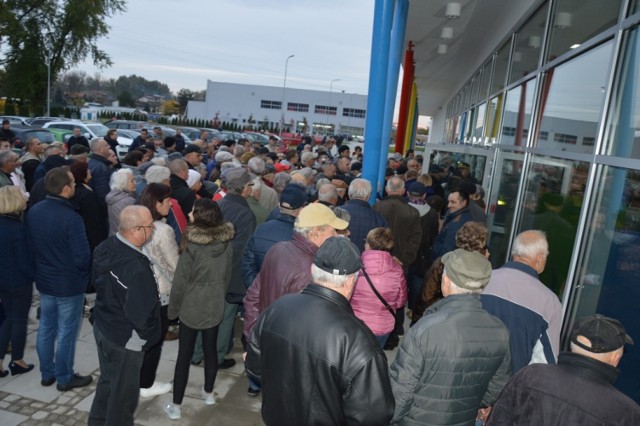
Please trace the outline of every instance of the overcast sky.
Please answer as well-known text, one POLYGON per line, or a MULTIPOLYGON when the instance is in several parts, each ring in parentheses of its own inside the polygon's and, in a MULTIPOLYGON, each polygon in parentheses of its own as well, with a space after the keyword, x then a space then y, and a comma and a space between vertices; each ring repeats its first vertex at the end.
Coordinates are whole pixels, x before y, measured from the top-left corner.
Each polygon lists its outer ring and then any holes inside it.
POLYGON ((97 44, 110 55, 114 65, 101 71, 88 62, 77 67, 92 76, 97 72, 108 78, 134 74, 167 84, 174 93, 183 88, 194 90, 206 90, 206 80, 282 87, 286 58, 292 54, 296 56, 288 62, 287 87, 328 91, 332 79, 341 79, 333 84, 333 91, 367 94, 374 2, 370 0, 223 0, 210 1, 188 0, 129 0, 126 12, 107 19, 111 28, 109 36, 100 40, 97 44))

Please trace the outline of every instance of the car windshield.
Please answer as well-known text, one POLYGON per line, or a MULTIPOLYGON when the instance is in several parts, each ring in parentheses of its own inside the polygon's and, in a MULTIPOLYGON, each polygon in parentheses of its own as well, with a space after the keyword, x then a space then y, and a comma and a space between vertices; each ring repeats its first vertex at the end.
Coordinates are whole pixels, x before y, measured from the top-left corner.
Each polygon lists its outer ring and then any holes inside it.
POLYGON ((55 142, 54 134, 48 131, 36 130, 34 131, 25 131, 23 134, 23 141, 27 141, 33 138, 37 138, 43 143, 50 143, 55 142))
POLYGON ((87 124, 86 127, 93 133, 98 137, 104 137, 109 129, 109 128, 101 124, 87 124))

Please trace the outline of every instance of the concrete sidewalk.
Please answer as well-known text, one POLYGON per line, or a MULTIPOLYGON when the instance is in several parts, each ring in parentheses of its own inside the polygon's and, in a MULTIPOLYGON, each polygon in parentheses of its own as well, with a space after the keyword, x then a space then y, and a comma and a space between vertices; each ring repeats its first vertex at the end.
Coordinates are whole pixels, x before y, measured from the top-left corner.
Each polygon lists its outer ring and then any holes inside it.
MULTIPOLYGON (((39 322, 36 318, 36 308, 39 304, 38 295, 35 291, 32 309, 29 315, 27 343, 24 360, 36 366, 33 371, 22 375, 0 378, 0 426, 25 425, 86 425, 99 373, 99 365, 92 328, 85 314, 76 348, 75 371, 83 375, 91 374, 95 379, 90 386, 65 392, 58 392, 55 385, 48 387, 41 386, 35 342, 39 322)), ((171 399, 171 393, 151 398, 141 398, 135 417, 135 424, 153 426, 176 425, 189 425, 246 426, 263 425, 260 414, 261 396, 254 398, 247 396, 248 385, 243 366, 240 339, 243 323, 237 319, 235 328, 236 336, 233 352, 228 356, 236 360, 236 365, 230 369, 218 371, 214 389, 217 404, 207 407, 202 400, 201 393, 204 383, 204 373, 201 367, 191 366, 189 380, 182 406, 182 419, 174 421, 168 419, 162 406, 171 399)), ((178 350, 178 340, 164 343, 161 360, 157 374, 157 381, 172 382, 178 350)), ((390 362, 395 358, 397 348, 391 352, 385 351, 390 362)), ((10 361, 10 355, 6 355, 3 365, 6 370, 10 361)))

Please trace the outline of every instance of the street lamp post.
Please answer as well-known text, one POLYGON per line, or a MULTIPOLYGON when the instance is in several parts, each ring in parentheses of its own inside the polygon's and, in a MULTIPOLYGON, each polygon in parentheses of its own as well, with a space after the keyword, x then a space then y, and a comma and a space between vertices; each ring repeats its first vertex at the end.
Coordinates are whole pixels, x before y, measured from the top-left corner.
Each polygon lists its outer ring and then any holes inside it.
POLYGON ((329 116, 331 105, 332 91, 332 87, 334 82, 341 81, 341 79, 332 79, 330 83, 329 100, 329 104, 327 108, 327 113, 326 124, 325 135, 328 134, 329 126, 329 116))
POLYGON ((285 64, 284 80, 283 85, 282 97, 281 108, 280 129, 280 133, 279 135, 281 139, 284 125, 284 113, 285 93, 287 76, 288 64, 289 60, 295 56, 295 55, 292 54, 287 57, 285 64))
POLYGON ((51 57, 49 52, 47 52, 47 63, 46 61, 47 69, 47 105, 46 116, 49 117, 50 115, 50 84, 51 76, 50 78, 51 72, 51 57))

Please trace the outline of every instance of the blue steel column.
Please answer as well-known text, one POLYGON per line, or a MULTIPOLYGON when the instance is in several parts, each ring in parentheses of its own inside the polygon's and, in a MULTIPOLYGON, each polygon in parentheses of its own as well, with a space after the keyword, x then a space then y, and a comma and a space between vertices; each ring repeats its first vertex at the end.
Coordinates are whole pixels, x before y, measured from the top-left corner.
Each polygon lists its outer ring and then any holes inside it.
POLYGON ((396 0, 393 23, 391 35, 391 42, 388 66, 387 82, 384 115, 381 134, 382 138, 379 159, 379 164, 377 178, 377 186, 375 181, 371 181, 378 193, 382 194, 382 189, 385 183, 385 175, 388 152, 388 145, 391 132, 401 63, 405 43, 404 42, 408 12, 408 0, 396 0))
MULTIPOLYGON (((382 145, 382 125, 384 121, 384 113, 389 56, 390 37, 393 19, 394 0, 376 0, 375 4, 370 69, 365 129, 365 141, 363 171, 363 177, 373 183, 377 181, 377 174, 382 145)), ((372 191, 371 203, 375 200, 375 191, 372 191)))

